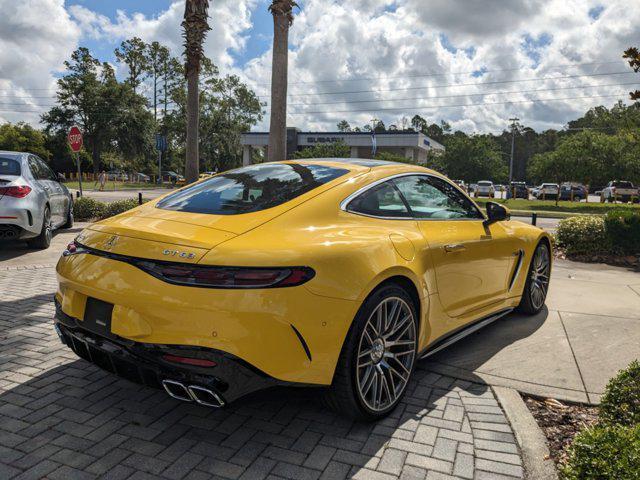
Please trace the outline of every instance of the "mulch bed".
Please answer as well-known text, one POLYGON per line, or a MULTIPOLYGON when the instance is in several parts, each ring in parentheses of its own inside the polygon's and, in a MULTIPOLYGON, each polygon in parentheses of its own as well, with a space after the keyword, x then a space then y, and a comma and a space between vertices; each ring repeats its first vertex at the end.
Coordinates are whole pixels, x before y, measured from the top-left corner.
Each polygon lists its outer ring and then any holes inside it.
POLYGON ((554 257, 558 259, 563 259, 586 263, 601 263, 614 266, 618 266, 630 268, 640 271, 640 256, 630 255, 625 256, 608 254, 573 255, 567 255, 561 248, 556 246, 554 250, 554 257))
POLYGON ((598 418, 598 408, 590 406, 566 404, 554 399, 542 400, 527 396, 523 396, 526 404, 536 420, 546 437, 551 457, 557 465, 563 463, 566 459, 566 450, 577 433, 583 429, 596 423, 598 418))

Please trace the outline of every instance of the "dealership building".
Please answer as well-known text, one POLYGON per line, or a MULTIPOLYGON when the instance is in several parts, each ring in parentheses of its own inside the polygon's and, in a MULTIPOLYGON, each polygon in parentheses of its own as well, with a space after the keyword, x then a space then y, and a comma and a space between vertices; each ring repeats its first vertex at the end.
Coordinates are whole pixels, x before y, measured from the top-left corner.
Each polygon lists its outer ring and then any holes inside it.
MULTIPOLYGON (((291 158, 295 152, 318 144, 342 142, 350 148, 351 158, 371 158, 373 155, 375 142, 377 152, 387 152, 402 156, 416 163, 423 164, 427 162, 428 155, 443 153, 445 149, 441 144, 419 132, 389 131, 382 133, 375 133, 375 140, 370 132, 303 132, 295 128, 287 128, 287 157, 291 158)), ((252 163, 253 149, 262 149, 266 159, 269 140, 269 132, 251 132, 242 134, 241 141, 243 148, 243 165, 248 165, 252 163)))

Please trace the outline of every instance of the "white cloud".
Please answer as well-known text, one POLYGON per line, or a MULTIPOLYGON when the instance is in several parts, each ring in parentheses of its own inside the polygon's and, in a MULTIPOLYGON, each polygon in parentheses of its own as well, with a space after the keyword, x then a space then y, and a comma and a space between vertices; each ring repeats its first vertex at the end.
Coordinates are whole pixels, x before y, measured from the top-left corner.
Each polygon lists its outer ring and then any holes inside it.
POLYGON ((80 35, 80 29, 70 19, 65 9, 63 0, 32 0, 25 2, 10 0, 0 0, 0 78, 0 121, 25 121, 36 124, 39 118, 37 105, 52 101, 55 84, 54 73, 63 68, 63 62, 76 45, 80 35))
MULTIPOLYGON (((501 131, 515 114, 526 124, 538 128, 558 127, 596 104, 611 105, 617 98, 569 99, 573 97, 618 94, 620 99, 633 86, 602 86, 637 80, 637 75, 602 76, 548 79, 544 78, 630 70, 621 60, 622 51, 640 39, 640 3, 621 0, 395 0, 303 0, 290 33, 290 77, 289 124, 305 129, 333 129, 340 118, 361 126, 377 116, 388 125, 419 113, 433 121, 445 120, 466 131, 501 131), (542 103, 522 103, 540 98, 568 99, 542 103), (596 19, 589 15, 590 9, 605 7, 596 19), (487 72, 476 78, 469 73, 481 69, 487 72), (451 105, 485 104, 479 106, 451 107, 451 105), (503 82, 530 79, 534 81, 503 82)), ((135 13, 135 1, 131 10, 118 12, 114 20, 79 5, 71 6, 66 12, 63 0, 0 1, 0 100, 12 93, 12 103, 43 103, 32 89, 51 87, 62 63, 83 40, 106 42, 110 47, 135 34, 147 41, 157 40, 169 46, 175 55, 182 52, 181 24, 184 7, 183 0, 175 0, 167 9, 152 16, 135 13)), ((251 13, 256 9, 267 9, 266 0, 215 0, 210 11, 211 30, 204 51, 226 72, 239 73, 267 102, 271 67, 271 48, 256 58, 238 63, 238 54, 244 51, 248 36, 252 34, 251 13)), ((37 115, 0 113, 0 119, 37 121, 37 115)), ((258 129, 268 128, 268 115, 258 129)))
MULTIPOLYGON (((157 41, 169 47, 175 56, 182 54, 182 23, 184 11, 184 0, 172 2, 168 9, 155 16, 147 16, 140 13, 128 13, 122 10, 118 10, 114 21, 87 8, 79 5, 70 6, 71 14, 86 36, 118 42, 136 35, 146 42, 157 41)), ((251 27, 250 16, 251 12, 258 0, 219 0, 212 3, 209 13, 212 30, 208 33, 205 45, 205 54, 224 70, 232 68, 234 61, 231 53, 243 50, 246 40, 246 31, 251 27)))
MULTIPOLYGON (((589 10, 601 3, 594 0, 517 0, 512 1, 412 0, 346 2, 335 0, 308 0, 296 18, 290 34, 290 90, 289 124, 304 128, 333 129, 341 118, 347 119, 351 124, 362 125, 377 116, 387 124, 400 122, 401 117, 420 113, 431 121, 445 120, 465 131, 499 131, 506 127, 511 116, 517 115, 528 125, 538 128, 559 128, 594 105, 610 105, 619 98, 625 99, 629 86, 597 86, 637 81, 637 76, 631 75, 555 78, 606 72, 631 72, 621 59, 621 52, 640 38, 640 25, 633 21, 640 16, 640 3, 621 0, 610 0, 598 20, 589 17, 589 10), (372 89, 379 92, 314 95, 319 92, 353 92, 372 89), (372 80, 324 82, 328 79, 351 79, 364 77, 372 80), (481 68, 488 71, 476 79, 469 73, 481 68), (574 97, 600 96, 619 93, 617 97, 583 99, 574 97), (373 99, 385 100, 377 103, 346 103, 373 99), (528 102, 538 99, 568 99, 564 101, 528 102), (445 107, 468 104, 486 104, 481 106, 445 107), (316 112, 321 110, 326 113, 295 114, 302 111, 316 112), (492 92, 511 92, 507 94, 486 95, 492 92), (299 103, 316 104, 300 108, 299 103), (471 83, 479 85, 450 86, 471 83)), ((244 72, 264 95, 269 79, 271 53, 249 62, 244 72)), ((269 125, 267 116, 262 127, 269 125)))

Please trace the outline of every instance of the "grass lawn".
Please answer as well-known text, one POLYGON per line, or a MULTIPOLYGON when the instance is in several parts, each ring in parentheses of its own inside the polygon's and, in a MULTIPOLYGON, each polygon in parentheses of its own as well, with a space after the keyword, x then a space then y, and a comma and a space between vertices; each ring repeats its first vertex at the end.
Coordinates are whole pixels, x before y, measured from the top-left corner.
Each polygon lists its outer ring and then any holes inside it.
POLYGON ((598 214, 602 215, 613 209, 630 209, 634 211, 640 211, 640 204, 605 203, 593 202, 581 202, 559 201, 557 207, 555 201, 549 200, 545 201, 539 200, 509 199, 510 200, 496 199, 478 198, 474 200, 483 207, 489 201, 494 201, 505 205, 514 213, 529 213, 536 212, 541 216, 561 217, 584 214, 598 214))
MULTIPOLYGON (((125 190, 143 190, 165 188, 167 187, 151 183, 120 182, 108 181, 105 185, 104 191, 125 190)), ((97 184, 93 181, 83 181, 83 190, 99 190, 99 184, 97 184)), ((63 184, 71 191, 79 190, 79 185, 77 181, 70 181, 63 184)))

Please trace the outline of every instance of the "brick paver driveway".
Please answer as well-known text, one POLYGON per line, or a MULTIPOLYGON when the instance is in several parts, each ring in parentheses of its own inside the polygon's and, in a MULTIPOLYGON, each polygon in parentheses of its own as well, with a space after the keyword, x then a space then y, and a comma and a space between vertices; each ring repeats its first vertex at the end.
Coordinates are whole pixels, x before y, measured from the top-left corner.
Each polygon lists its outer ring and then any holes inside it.
POLYGON ((19 478, 133 478, 199 479, 210 478, 251 479, 272 478, 309 479, 323 478, 406 479, 497 479, 523 476, 520 456, 511 430, 491 390, 484 385, 458 380, 428 372, 428 362, 421 363, 405 399, 392 416, 376 424, 357 424, 328 412, 315 401, 318 392, 311 389, 277 389, 244 399, 227 409, 215 410, 179 402, 158 391, 127 382, 104 372, 77 357, 61 345, 52 328, 52 296, 55 286, 55 273, 51 264, 9 269, 0 266, 0 479, 19 478))

